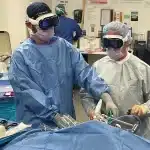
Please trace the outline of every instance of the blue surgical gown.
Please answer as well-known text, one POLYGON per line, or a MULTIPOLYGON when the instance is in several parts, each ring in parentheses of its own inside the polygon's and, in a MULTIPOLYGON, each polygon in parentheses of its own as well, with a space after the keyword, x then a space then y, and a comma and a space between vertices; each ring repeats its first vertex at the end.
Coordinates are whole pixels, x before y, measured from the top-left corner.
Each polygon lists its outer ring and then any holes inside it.
POLYGON ((59 19, 59 24, 55 29, 55 36, 58 36, 65 39, 66 40, 71 43, 73 43, 73 41, 75 41, 79 39, 82 35, 82 31, 80 27, 75 20, 74 20, 70 18, 68 18, 64 16, 60 16, 59 19), (75 32, 75 37, 74 35, 75 32))
POLYGON ((54 115, 57 113, 68 114, 75 118, 75 114, 72 97, 73 84, 77 84, 87 90, 91 94, 95 97, 100 98, 101 93, 109 91, 109 88, 103 79, 99 78, 96 73, 91 66, 86 63, 81 55, 78 50, 65 40, 57 37, 53 37, 48 44, 40 45, 35 44, 31 39, 28 39, 21 44, 14 52, 12 58, 9 71, 9 76, 10 82, 14 90, 16 99, 16 113, 17 121, 20 122, 22 121, 27 124, 32 124, 34 128, 40 127, 38 125, 44 124, 50 126, 55 126, 54 121, 54 115))

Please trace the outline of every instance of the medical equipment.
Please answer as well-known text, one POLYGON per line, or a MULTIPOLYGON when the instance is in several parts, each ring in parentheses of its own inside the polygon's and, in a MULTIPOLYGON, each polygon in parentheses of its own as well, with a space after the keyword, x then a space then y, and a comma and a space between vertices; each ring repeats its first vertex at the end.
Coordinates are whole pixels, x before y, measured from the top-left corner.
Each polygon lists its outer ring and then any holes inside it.
POLYGON ((43 15, 39 17, 35 20, 31 18, 30 19, 29 17, 27 21, 31 22, 32 25, 38 25, 40 29, 45 30, 47 30, 52 27, 56 27, 58 25, 59 21, 58 17, 55 15, 51 13, 49 13, 44 15, 43 15))
POLYGON ((12 136, 22 131, 27 128, 31 127, 31 125, 27 125, 23 123, 19 123, 21 124, 14 122, 8 121, 4 119, 1 119, 0 122, 0 140, 3 138, 5 138, 12 135, 12 136))
POLYGON ((95 113, 99 113, 102 107, 102 100, 99 100, 99 101, 96 106, 95 111, 95 113))
POLYGON ((144 115, 141 117, 135 115, 131 115, 131 109, 129 109, 127 113, 127 115, 121 116, 117 118, 114 118, 112 113, 110 110, 110 113, 106 115, 102 114, 101 116, 103 116, 100 118, 103 118, 99 121, 105 122, 105 123, 115 127, 118 127, 124 130, 126 130, 133 133, 138 134, 138 130, 140 130, 140 126, 142 125, 142 119, 148 117, 150 117, 150 113, 148 113, 144 115))
POLYGON ((109 124, 113 126, 118 127, 118 124, 120 128, 136 134, 139 128, 140 128, 141 122, 140 118, 136 116, 128 115, 124 115, 126 116, 122 116, 116 119, 115 118, 111 118, 112 120, 109 124))
POLYGON ((123 38, 122 36, 118 35, 106 35, 104 36, 103 37, 103 44, 104 48, 111 48, 118 49, 122 47, 124 43, 124 42, 128 41, 128 38, 127 37, 123 38))
POLYGON ((4 126, 2 125, 0 125, 0 138, 4 137, 6 133, 6 130, 4 126))
POLYGON ((78 124, 76 120, 71 117, 72 116, 65 114, 67 115, 63 114, 65 115, 56 114, 56 116, 54 117, 56 125, 57 125, 57 127, 61 128, 65 128, 77 125, 78 124))
POLYGON ((144 60, 144 55, 146 48, 146 41, 142 40, 142 41, 135 40, 134 42, 133 49, 133 54, 139 58, 139 59, 144 60))
POLYGON ((31 128, 33 126, 31 125, 27 125, 21 122, 22 123, 16 124, 18 123, 13 123, 13 125, 18 124, 15 126, 11 126, 13 127, 7 130, 5 135, 6 137, 9 136, 13 135, 22 131, 28 128, 31 128))
POLYGON ((18 125, 18 123, 8 123, 8 121, 6 120, 1 120, 0 123, 0 125, 3 125, 6 129, 7 130, 18 125))
POLYGON ((107 115, 101 114, 101 118, 102 119, 98 120, 112 126, 122 128, 120 129, 126 130, 128 131, 136 134, 139 128, 140 128, 141 122, 140 118, 136 116, 130 115, 126 115, 116 118, 113 117, 113 115, 108 115, 110 114, 107 115))
MULTIPOLYGON (((129 131, 136 134, 139 128, 140 128, 141 122, 141 118, 137 116, 131 115, 131 111, 130 108, 127 112, 127 115, 122 116, 115 118, 114 119, 112 111, 109 111, 107 115, 103 114, 102 113, 100 118, 102 118, 98 121, 106 122, 105 123, 115 127, 121 128, 121 129, 129 131)), ((100 100, 97 105, 95 109, 95 113, 100 113, 102 108, 102 101, 100 100)), ((150 113, 144 116, 145 117, 150 117, 150 113)))
POLYGON ((78 21, 77 22, 77 23, 81 23, 82 21, 82 12, 84 12, 80 9, 76 9, 76 11, 75 9, 73 13, 74 17, 74 20, 78 21))
POLYGON ((122 47, 123 45, 123 41, 120 39, 116 38, 114 39, 110 39, 104 38, 103 41, 103 47, 106 48, 111 48, 118 49, 122 47))
POLYGON ((147 31, 147 48, 149 52, 150 50, 150 31, 147 31))

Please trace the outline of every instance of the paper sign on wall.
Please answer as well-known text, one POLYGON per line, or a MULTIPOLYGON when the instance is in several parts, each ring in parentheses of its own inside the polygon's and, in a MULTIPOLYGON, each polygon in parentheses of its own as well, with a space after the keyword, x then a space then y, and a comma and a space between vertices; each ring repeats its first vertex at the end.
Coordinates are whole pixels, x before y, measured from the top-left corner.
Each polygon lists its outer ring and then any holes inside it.
POLYGON ((106 0, 88 0, 92 3, 96 3, 103 4, 107 4, 109 2, 106 0))
POLYGON ((114 19, 115 21, 119 21, 122 22, 123 13, 122 12, 118 12, 118 11, 114 13, 114 19))
POLYGON ((149 8, 150 8, 150 0, 145 0, 144 3, 144 7, 149 8))
POLYGON ((141 3, 141 4, 145 1, 143 0, 120 0, 121 3, 141 3))
POLYGON ((128 14, 124 14, 123 21, 125 23, 128 25, 130 25, 131 20, 130 17, 132 17, 128 14))
POLYGON ((138 11, 132 11, 131 14, 131 21, 138 21, 138 11))
POLYGON ((130 15, 129 14, 125 14, 124 17, 124 19, 130 19, 130 15))
POLYGON ((96 36, 96 33, 98 33, 97 30, 98 30, 96 24, 96 20, 98 19, 97 16, 97 11, 96 6, 88 6, 87 8, 86 17, 88 18, 87 23, 87 35, 90 36, 96 36))

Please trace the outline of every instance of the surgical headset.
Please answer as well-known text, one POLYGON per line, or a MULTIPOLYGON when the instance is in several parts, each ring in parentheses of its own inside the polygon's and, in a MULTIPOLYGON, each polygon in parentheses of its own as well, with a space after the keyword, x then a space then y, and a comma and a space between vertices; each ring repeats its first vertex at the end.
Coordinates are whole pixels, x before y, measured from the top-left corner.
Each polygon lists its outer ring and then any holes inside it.
POLYGON ((125 43, 128 39, 127 40, 128 35, 127 33, 127 35, 124 39, 122 36, 118 35, 107 35, 103 36, 103 47, 106 48, 112 48, 117 49, 121 48, 124 44, 124 41, 125 43))
POLYGON ((52 27, 56 27, 58 25, 59 21, 58 17, 55 15, 51 13, 50 13, 40 16, 35 20, 31 18, 26 19, 33 24, 31 25, 37 25, 40 29, 45 30, 47 30, 52 27))

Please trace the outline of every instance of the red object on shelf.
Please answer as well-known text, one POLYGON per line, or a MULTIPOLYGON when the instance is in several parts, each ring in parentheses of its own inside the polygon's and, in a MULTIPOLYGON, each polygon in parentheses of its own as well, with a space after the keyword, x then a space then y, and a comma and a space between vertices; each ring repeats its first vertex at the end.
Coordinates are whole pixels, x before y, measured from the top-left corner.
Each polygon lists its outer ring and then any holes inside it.
POLYGON ((93 50, 89 49, 85 49, 83 53, 92 54, 102 54, 104 52, 105 53, 103 49, 102 48, 98 48, 93 50))
POLYGON ((88 0, 92 3, 96 3, 103 4, 107 4, 109 2, 106 0, 88 0))
POLYGON ((5 92, 4 95, 6 97, 14 97, 14 92, 5 92))

